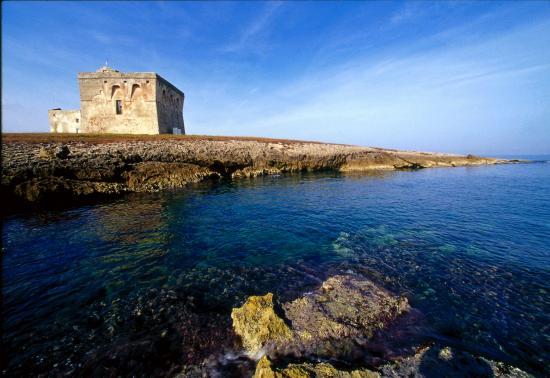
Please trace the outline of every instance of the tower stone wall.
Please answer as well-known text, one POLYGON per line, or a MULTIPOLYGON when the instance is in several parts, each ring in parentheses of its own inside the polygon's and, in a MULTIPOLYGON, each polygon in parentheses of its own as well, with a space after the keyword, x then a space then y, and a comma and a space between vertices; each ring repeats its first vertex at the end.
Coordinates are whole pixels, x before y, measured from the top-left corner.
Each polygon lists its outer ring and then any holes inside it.
POLYGON ((50 131, 53 133, 81 133, 81 115, 80 110, 69 110, 53 109, 48 111, 48 116, 51 128, 50 131))
MULTIPOLYGON (((103 67, 95 72, 78 73, 81 106, 79 125, 75 127, 55 127, 50 116, 51 132, 113 133, 130 134, 156 134, 185 133, 183 115, 184 93, 157 74, 144 72, 124 73, 107 67, 103 67)), ((56 110, 56 117, 59 117, 58 113, 64 111, 56 110)))

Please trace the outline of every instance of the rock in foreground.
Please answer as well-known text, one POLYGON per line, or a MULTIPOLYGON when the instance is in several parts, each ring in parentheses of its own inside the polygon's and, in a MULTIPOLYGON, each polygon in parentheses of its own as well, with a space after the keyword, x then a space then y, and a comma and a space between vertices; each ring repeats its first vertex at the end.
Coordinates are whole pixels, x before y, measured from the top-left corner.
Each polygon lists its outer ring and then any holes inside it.
POLYGON ((272 294, 250 297, 242 307, 233 310, 232 316, 234 331, 241 337, 242 343, 249 356, 256 358, 262 356, 256 366, 255 378, 334 377, 348 378, 397 377, 409 376, 420 377, 448 376, 453 377, 530 377, 524 372, 508 365, 473 356, 466 352, 436 345, 429 346, 413 345, 413 352, 408 355, 394 356, 374 365, 367 363, 368 359, 353 353, 361 350, 361 344, 366 343, 377 334, 390 332, 391 327, 412 311, 405 298, 395 296, 366 279, 353 275, 338 275, 329 278, 316 290, 290 302, 282 304, 282 314, 276 313, 272 294), (340 363, 340 367, 334 365, 332 361, 340 363))
POLYGON ((500 362, 492 361, 482 357, 477 357, 463 351, 455 350, 449 347, 433 346, 422 348, 415 354, 380 366, 375 370, 364 368, 347 369, 337 368, 328 362, 316 363, 291 363, 284 366, 276 366, 265 356, 257 363, 254 378, 307 378, 311 377, 326 378, 371 378, 386 377, 390 378, 411 377, 423 378, 444 377, 462 378, 469 377, 483 377, 490 378, 494 377, 511 378, 531 378, 531 375, 519 369, 500 362))
POLYGON ((316 341, 335 340, 340 340, 348 338, 371 338, 374 332, 393 322, 398 316, 410 309, 406 298, 393 296, 386 291, 368 280, 349 275, 339 275, 328 278, 318 290, 295 300, 283 305, 286 317, 291 321, 292 327, 304 344, 311 344, 316 341))
POLYGON ((283 304, 284 316, 290 327, 285 324, 284 320, 275 313, 271 293, 261 297, 256 296, 250 297, 242 307, 233 310, 232 315, 234 331, 241 337, 245 349, 251 355, 256 355, 261 351, 268 353, 307 355, 315 354, 333 357, 353 350, 358 340, 371 338, 374 332, 384 328, 403 313, 409 311, 409 306, 405 298, 393 296, 370 281, 350 275, 337 275, 326 280, 318 290, 288 303, 283 304))
POLYGON ((242 307, 234 309, 231 314, 234 329, 237 334, 241 336, 243 346, 249 354, 256 355, 260 353, 262 349, 272 344, 285 344, 291 342, 292 338, 292 332, 282 319, 276 315, 273 306, 273 294, 269 293, 264 296, 251 296, 242 307))
POLYGON ((377 378, 381 376, 377 373, 367 369, 356 369, 348 371, 335 369, 335 367, 328 363, 320 363, 314 364, 310 363, 294 364, 290 364, 283 368, 274 368, 268 358, 264 356, 258 363, 254 375, 255 378, 305 378, 309 377, 330 378, 377 378))

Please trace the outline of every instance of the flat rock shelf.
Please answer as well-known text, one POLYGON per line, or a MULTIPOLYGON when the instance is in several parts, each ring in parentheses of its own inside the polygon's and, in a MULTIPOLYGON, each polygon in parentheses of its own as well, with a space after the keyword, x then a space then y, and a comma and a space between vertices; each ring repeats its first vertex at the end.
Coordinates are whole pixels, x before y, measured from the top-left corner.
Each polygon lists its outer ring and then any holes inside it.
POLYGON ((259 138, 162 135, 158 136, 47 134, 2 134, 2 165, 3 171, 1 185, 2 195, 14 208, 31 204, 66 203, 80 199, 131 192, 152 192, 183 187, 187 184, 205 180, 270 175, 291 172, 339 171, 347 172, 379 170, 414 169, 438 167, 468 166, 503 163, 503 160, 482 157, 395 150, 301 141, 259 138))

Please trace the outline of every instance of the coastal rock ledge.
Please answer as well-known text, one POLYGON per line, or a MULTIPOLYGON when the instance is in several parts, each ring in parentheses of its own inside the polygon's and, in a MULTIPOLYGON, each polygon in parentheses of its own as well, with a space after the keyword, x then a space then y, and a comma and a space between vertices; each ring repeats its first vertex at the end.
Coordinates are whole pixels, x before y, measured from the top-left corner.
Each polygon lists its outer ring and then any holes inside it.
MULTIPOLYGON (((514 367, 431 342, 402 348, 399 353, 388 351, 385 355, 376 349, 376 358, 370 360, 367 354, 386 340, 395 340, 403 330, 399 323, 410 324, 414 311, 409 305, 406 298, 395 296, 365 278, 352 274, 332 276, 322 283, 318 289, 292 301, 277 306, 271 293, 261 296, 251 296, 241 307, 233 309, 231 316, 235 333, 241 338, 246 354, 257 362, 254 377, 261 378, 333 377, 348 378, 399 377, 431 377, 442 376, 465 377, 530 377, 527 373, 514 367)), ((409 337, 405 331, 403 338, 409 337)))
POLYGON ((386 169, 414 169, 435 167, 467 166, 500 163, 497 159, 434 153, 398 151, 385 149, 298 141, 254 138, 182 136, 79 135, 16 134, 2 134, 2 194, 8 203, 48 203, 52 201, 68 202, 73 199, 98 195, 109 195, 127 192, 151 192, 173 188, 179 188, 189 183, 201 181, 210 178, 226 178, 247 177, 288 172, 332 170, 346 172, 386 169))

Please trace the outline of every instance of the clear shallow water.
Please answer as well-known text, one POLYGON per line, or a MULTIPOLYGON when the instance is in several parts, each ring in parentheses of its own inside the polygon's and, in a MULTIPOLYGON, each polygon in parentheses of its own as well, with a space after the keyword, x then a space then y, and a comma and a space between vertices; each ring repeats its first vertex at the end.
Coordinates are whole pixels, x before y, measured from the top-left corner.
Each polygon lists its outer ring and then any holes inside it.
POLYGON ((282 301, 297 297, 331 274, 352 270, 378 282, 397 293, 407 295, 412 305, 422 312, 431 330, 420 336, 436 340, 495 359, 505 360, 542 376, 550 358, 550 163, 467 168, 431 169, 412 172, 379 172, 368 175, 316 174, 281 176, 220 183, 206 183, 169 193, 127 196, 117 201, 59 211, 49 211, 31 215, 12 215, 3 221, 3 341, 9 363, 8 373, 32 373, 39 370, 79 373, 125 373, 166 374, 211 355, 235 354, 236 342, 229 331, 231 308, 240 305, 248 295, 274 292, 282 301))

